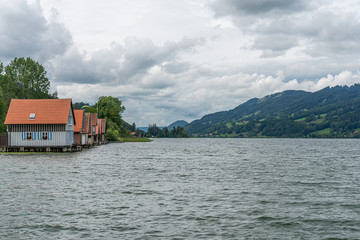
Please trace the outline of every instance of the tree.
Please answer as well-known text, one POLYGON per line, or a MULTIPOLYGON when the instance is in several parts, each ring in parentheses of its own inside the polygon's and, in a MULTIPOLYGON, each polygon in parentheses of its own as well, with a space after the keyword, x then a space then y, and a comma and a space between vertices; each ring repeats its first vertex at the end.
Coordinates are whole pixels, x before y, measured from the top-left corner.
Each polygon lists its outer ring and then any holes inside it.
POLYGON ((50 82, 46 76, 46 72, 43 66, 30 58, 16 58, 10 62, 10 64, 5 67, 5 75, 6 85, 8 88, 12 88, 13 92, 18 98, 27 99, 53 98, 57 96, 57 92, 52 95, 49 93, 50 87, 50 82))
POLYGON ((123 122, 121 114, 125 109, 124 105, 123 107, 122 105, 122 101, 115 97, 109 96, 102 96, 95 105, 90 107, 85 111, 94 111, 98 113, 98 117, 107 119, 107 123, 108 129, 112 129, 111 131, 119 138, 122 136, 130 136, 130 131, 127 129, 130 129, 130 125, 124 121, 123 122))
POLYGON ((0 126, 0 132, 4 132, 6 128, 4 124, 3 125, 4 121, 8 107, 10 103, 11 99, 15 98, 26 99, 53 98, 57 98, 57 93, 49 94, 50 82, 46 76, 46 72, 43 66, 30 58, 15 58, 5 68, 1 61, 0 64, 0 126))
POLYGON ((73 104, 74 109, 75 109, 79 110, 84 108, 89 107, 89 103, 79 102, 77 102, 73 104))
POLYGON ((2 92, 2 88, 0 85, 0 133, 2 133, 6 132, 6 126, 2 123, 4 123, 7 109, 6 103, 4 99, 3 90, 2 92))
POLYGON ((134 121, 130 128, 130 131, 135 132, 136 130, 136 125, 134 121))
POLYGON ((169 137, 169 133, 170 134, 168 129, 169 128, 165 127, 162 129, 163 133, 163 137, 166 137, 164 138, 169 137))
POLYGON ((98 109, 98 117, 101 118, 105 118, 121 126, 122 122, 122 118, 121 114, 125 109, 124 105, 123 107, 122 105, 122 101, 117 98, 110 96, 104 96, 100 97, 96 105, 93 107, 98 109))

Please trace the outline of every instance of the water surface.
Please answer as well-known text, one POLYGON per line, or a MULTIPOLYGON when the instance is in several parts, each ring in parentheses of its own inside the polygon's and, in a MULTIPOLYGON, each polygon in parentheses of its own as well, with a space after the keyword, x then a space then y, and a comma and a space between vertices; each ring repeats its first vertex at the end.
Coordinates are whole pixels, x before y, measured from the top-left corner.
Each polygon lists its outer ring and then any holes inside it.
POLYGON ((226 239, 360 239, 360 141, 339 139, 156 139, 150 143, 110 144, 76 153, 16 155, 0 155, 0 239, 226 239))

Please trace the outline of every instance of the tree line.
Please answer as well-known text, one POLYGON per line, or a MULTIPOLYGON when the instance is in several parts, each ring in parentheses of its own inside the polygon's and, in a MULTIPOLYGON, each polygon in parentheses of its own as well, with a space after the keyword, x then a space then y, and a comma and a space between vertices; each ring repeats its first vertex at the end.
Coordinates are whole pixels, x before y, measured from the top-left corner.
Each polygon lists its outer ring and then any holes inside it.
POLYGON ((156 124, 152 124, 154 125, 149 125, 148 130, 146 134, 146 137, 166 138, 181 138, 188 137, 188 132, 183 128, 179 126, 175 128, 175 126, 172 130, 168 131, 170 130, 166 127, 162 128, 162 129, 156 126, 156 124))

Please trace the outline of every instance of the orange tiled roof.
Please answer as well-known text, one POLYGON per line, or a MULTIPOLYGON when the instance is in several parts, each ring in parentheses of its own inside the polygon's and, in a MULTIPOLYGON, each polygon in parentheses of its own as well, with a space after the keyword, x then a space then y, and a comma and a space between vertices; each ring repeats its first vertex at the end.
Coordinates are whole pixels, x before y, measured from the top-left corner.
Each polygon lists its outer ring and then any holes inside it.
POLYGON ((101 134, 105 134, 106 132, 106 119, 101 119, 101 134))
POLYGON ((67 124, 69 113, 70 108, 72 109, 72 99, 12 99, 9 107, 7 115, 5 120, 5 124, 67 124), (30 114, 35 114, 35 118, 30 120, 30 114))
POLYGON ((85 129, 83 129, 83 133, 90 133, 90 114, 89 112, 85 112, 85 129))
POLYGON ((84 119, 84 110, 74 110, 74 114, 76 122, 76 124, 74 126, 74 132, 81 132, 79 131, 85 127, 84 125, 83 127, 84 119))
POLYGON ((97 119, 97 128, 96 132, 97 134, 101 134, 101 119, 97 119))
POLYGON ((97 126, 97 113, 90 113, 90 116, 91 126, 97 126))

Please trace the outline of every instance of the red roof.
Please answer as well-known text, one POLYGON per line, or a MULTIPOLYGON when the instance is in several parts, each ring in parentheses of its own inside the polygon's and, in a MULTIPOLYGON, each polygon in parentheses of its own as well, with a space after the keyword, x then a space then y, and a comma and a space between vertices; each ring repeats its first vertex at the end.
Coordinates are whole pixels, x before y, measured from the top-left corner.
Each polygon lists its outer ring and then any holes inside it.
POLYGON ((101 134, 105 134, 106 132, 106 119, 101 119, 101 134))
POLYGON ((85 113, 85 129, 83 129, 83 133, 90 133, 90 113, 86 112, 85 113))
POLYGON ((91 126, 97 126, 97 113, 90 113, 90 116, 91 126))
POLYGON ((83 126, 84 120, 84 110, 74 110, 74 117, 75 115, 76 124, 74 126, 74 132, 80 132, 81 129, 85 128, 85 126, 83 126))
POLYGON ((101 134, 101 119, 97 119, 97 127, 96 132, 97 134, 101 134))
POLYGON ((5 120, 5 124, 67 124, 70 108, 73 112, 72 105, 72 99, 12 99, 9 107, 7 115, 5 120), (36 116, 31 119, 30 115, 35 115, 36 116))

